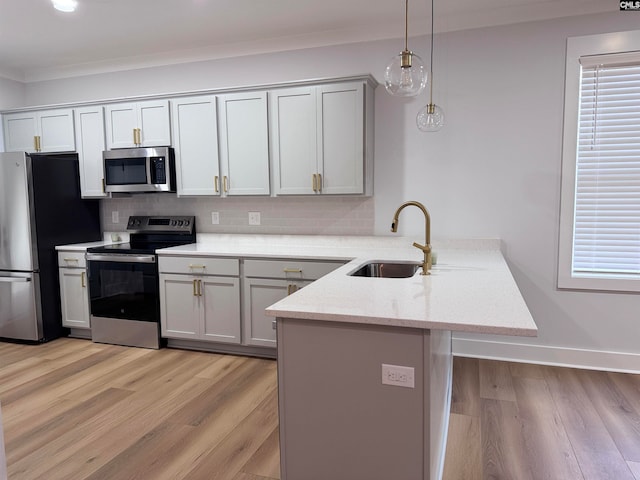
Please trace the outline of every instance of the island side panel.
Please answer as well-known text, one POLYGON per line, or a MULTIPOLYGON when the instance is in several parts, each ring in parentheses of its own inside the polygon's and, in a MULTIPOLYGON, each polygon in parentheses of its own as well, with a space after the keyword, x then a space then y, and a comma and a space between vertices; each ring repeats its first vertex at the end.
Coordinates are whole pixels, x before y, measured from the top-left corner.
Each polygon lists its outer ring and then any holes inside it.
POLYGON ((425 359, 429 354, 425 351, 424 330, 417 329, 278 318, 278 372, 281 466, 281 480, 352 480, 356 479, 379 480, 413 480, 429 478, 429 470, 423 467, 427 454, 424 442, 425 417, 425 359), (415 388, 382 385, 381 367, 382 363, 415 368, 415 388))
POLYGON ((453 372, 452 337, 451 331, 441 330, 431 330, 424 336, 425 346, 425 351, 430 353, 426 356, 428 373, 428 380, 425 384, 425 416, 428 420, 425 429, 425 445, 429 452, 425 459, 425 468, 430 471, 430 480, 441 480, 443 472, 450 414, 453 372))

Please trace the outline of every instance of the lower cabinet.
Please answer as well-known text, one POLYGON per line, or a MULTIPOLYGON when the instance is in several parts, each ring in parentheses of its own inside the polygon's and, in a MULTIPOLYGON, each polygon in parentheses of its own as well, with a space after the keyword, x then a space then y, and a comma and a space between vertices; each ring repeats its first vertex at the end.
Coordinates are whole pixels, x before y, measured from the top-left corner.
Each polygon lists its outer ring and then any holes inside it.
POLYGON ((247 259, 244 263, 243 294, 243 345, 276 347, 276 331, 273 317, 266 316, 264 312, 266 308, 342 265, 342 262, 297 260, 257 260, 247 259))
POLYGON ((311 282, 299 280, 293 281, 262 278, 244 278, 243 285, 244 327, 244 343, 250 345, 272 347, 276 347, 276 338, 275 319, 265 315, 265 309, 311 282))
POLYGON ((87 287, 86 264, 84 257, 84 252, 59 252, 58 256, 59 268, 59 278, 61 301, 62 325, 68 328, 75 328, 90 329, 90 323, 89 298, 87 287))
POLYGON ((211 258, 159 256, 159 271, 161 310, 161 335, 166 338, 200 340, 224 343, 237 344, 241 343, 239 259, 221 259, 211 258))

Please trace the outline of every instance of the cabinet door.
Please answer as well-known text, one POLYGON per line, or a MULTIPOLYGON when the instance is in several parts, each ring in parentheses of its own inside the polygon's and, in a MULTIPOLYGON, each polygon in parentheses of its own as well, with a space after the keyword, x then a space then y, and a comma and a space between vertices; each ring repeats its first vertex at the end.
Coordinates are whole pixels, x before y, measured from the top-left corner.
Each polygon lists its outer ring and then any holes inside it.
POLYGON ((364 194, 364 84, 358 82, 346 83, 325 85, 318 87, 318 156, 322 174, 321 191, 325 194, 364 194))
POLYGON ((103 182, 104 175, 102 154, 105 149, 105 135, 103 110, 101 106, 80 108, 75 110, 76 130, 76 143, 79 160, 81 194, 82 198, 95 198, 106 197, 103 182))
POLYGON ((219 137, 224 193, 228 195, 268 195, 270 191, 269 184, 268 118, 267 111, 267 96, 266 92, 245 93, 220 96, 220 133, 219 137))
POLYGON ((159 278, 160 286, 161 314, 161 331, 163 337, 172 338, 198 339, 200 335, 200 302, 197 293, 197 278, 185 275, 160 274, 159 278))
POLYGON ((61 302, 62 320, 62 325, 69 328, 90 328, 89 300, 88 296, 85 269, 73 268, 60 268, 59 271, 61 302))
POLYGON ((59 152, 68 152, 76 150, 75 142, 73 112, 73 109, 58 109, 38 112, 37 116, 38 128, 38 134, 40 137, 40 151, 44 153, 59 152))
POLYGON ((215 96, 199 96, 172 100, 173 136, 176 159, 177 195, 220 195, 220 188, 217 131, 216 101, 215 96))
POLYGON ((151 101, 141 102, 136 105, 137 109, 137 124, 141 131, 141 147, 171 146, 171 139, 169 115, 169 104, 168 100, 160 100, 158 101, 151 101))
POLYGON ((272 347, 276 347, 276 331, 274 327, 275 318, 265 315, 266 308, 311 282, 299 280, 281 280, 257 278, 245 278, 243 285, 244 313, 243 321, 244 333, 243 344, 250 345, 272 347))
POLYGON ((37 134, 37 124, 35 112, 27 112, 23 113, 16 113, 3 115, 4 119, 4 135, 5 151, 10 152, 16 151, 31 152, 35 152, 35 137, 37 134))
POLYGON ((201 300, 203 309, 202 340, 239 344, 241 339, 240 334, 240 299, 239 278, 203 276, 200 279, 201 300))
POLYGON ((301 87, 270 92, 270 116, 272 157, 274 176, 274 185, 275 193, 279 195, 294 194, 315 194, 313 175, 318 173, 317 165, 316 124, 316 87, 301 87))
POLYGON ((132 103, 114 104, 105 106, 106 128, 106 143, 108 149, 125 148, 132 148, 136 146, 134 136, 134 131, 137 127, 137 118, 136 105, 132 103))

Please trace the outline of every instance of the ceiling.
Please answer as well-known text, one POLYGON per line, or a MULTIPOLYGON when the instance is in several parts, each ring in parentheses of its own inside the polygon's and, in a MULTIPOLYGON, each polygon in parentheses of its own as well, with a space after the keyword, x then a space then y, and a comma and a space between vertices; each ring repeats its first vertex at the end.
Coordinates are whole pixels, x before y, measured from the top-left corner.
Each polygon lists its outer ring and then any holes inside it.
MULTIPOLYGON (((397 0, 80 0, 77 12, 67 14, 55 11, 49 0, 0 0, 0 76, 26 82, 138 67, 353 42, 403 37, 405 1, 397 0)), ((604 0, 435 0, 435 31, 440 32, 618 10, 618 1, 604 0)), ((410 15, 409 36, 428 33, 430 26, 430 0, 413 0, 409 2, 410 15)))

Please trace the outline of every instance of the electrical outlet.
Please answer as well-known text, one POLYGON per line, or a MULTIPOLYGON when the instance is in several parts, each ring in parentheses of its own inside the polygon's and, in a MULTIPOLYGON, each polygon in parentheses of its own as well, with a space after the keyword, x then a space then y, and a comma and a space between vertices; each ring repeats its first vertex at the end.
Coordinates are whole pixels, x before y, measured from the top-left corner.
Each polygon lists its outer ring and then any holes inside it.
POLYGON ((117 211, 112 211, 112 223, 116 224, 119 223, 119 212, 117 211))
POLYGON ((415 375, 413 367, 399 366, 396 365, 382 364, 382 384, 411 388, 415 388, 415 375))
POLYGON ((260 212, 248 212, 248 221, 249 225, 260 225, 261 223, 261 217, 260 212))
POLYGON ((220 221, 219 216, 219 212, 211 212, 211 221, 213 225, 218 225, 220 221))

